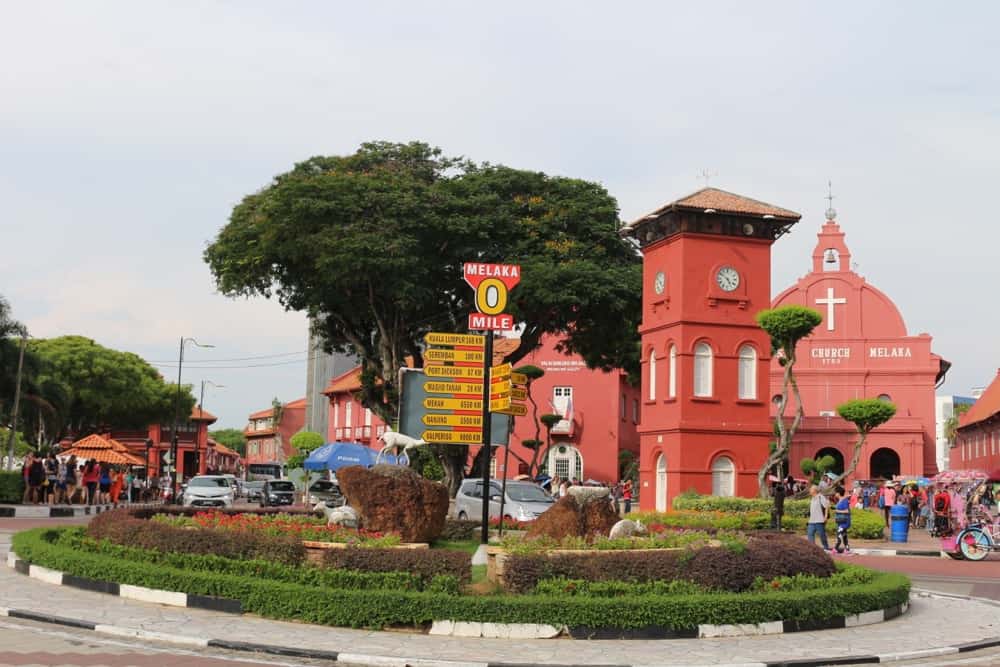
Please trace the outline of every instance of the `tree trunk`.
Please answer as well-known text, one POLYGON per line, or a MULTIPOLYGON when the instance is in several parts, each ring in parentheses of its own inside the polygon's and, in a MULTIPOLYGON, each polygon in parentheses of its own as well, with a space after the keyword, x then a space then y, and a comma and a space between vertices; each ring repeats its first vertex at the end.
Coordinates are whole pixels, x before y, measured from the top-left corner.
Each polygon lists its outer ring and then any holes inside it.
POLYGON ((854 447, 850 463, 845 469, 843 473, 834 479, 831 485, 833 487, 840 485, 844 479, 853 473, 859 463, 862 449, 868 435, 868 431, 859 431, 859 438, 854 447))
POLYGON ((435 444, 430 446, 433 454, 437 457, 443 468, 445 476, 443 482, 449 490, 449 497, 453 498, 457 493, 464 478, 465 465, 468 454, 468 446, 460 445, 445 445, 435 444))

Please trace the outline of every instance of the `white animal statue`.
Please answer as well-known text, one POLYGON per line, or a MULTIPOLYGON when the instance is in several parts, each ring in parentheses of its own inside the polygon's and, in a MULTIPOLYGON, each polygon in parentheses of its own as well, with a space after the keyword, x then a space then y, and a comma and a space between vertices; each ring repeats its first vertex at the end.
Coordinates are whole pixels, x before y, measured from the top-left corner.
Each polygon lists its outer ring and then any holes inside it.
POLYGON ((350 528, 357 528, 359 523, 359 518, 356 510, 346 505, 332 508, 323 503, 316 504, 315 509, 323 512, 327 519, 328 525, 335 525, 350 528))
POLYGON ((628 538, 633 536, 646 534, 646 529, 642 522, 638 520, 623 519, 614 524, 610 531, 609 536, 610 539, 628 538))
POLYGON ((384 445, 380 453, 380 457, 391 454, 397 455, 427 444, 425 440, 413 438, 404 434, 394 431, 387 427, 385 432, 378 438, 384 445))

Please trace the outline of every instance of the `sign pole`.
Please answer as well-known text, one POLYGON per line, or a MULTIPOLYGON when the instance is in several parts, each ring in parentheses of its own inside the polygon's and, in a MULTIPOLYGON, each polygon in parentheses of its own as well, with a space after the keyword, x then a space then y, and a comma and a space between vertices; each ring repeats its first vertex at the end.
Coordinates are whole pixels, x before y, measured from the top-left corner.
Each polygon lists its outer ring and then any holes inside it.
POLYGON ((490 460, 492 451, 491 442, 491 414, 490 410, 491 384, 490 370, 493 362, 493 335, 490 330, 486 335, 483 366, 484 368, 483 387, 482 424, 483 444, 485 451, 482 460, 483 498, 481 536, 481 545, 488 545, 489 529, 489 512, 491 491, 490 468, 490 460))

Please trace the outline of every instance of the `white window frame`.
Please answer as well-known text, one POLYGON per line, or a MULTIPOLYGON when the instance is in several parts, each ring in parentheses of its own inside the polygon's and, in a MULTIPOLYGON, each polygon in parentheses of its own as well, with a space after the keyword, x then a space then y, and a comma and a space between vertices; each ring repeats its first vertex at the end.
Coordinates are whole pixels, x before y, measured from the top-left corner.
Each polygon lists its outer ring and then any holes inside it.
POLYGON ((676 345, 671 345, 668 354, 668 398, 676 398, 677 390, 677 350, 676 345))
POLYGON ((756 350, 752 345, 746 344, 740 347, 738 354, 738 398, 744 400, 757 400, 757 355, 756 350))
POLYGON ((655 350, 650 350, 648 361, 649 378, 648 395, 648 401, 655 401, 656 397, 656 357, 655 350))
MULTIPOLYGON (((576 478, 582 482, 584 478, 583 476, 584 464, 583 457, 578 448, 568 444, 559 443, 553 445, 549 453, 547 470, 553 475, 557 474, 557 460, 563 460, 567 462, 569 471, 568 478, 576 478), (561 448, 565 448, 567 452, 563 453, 558 452, 561 448)), ((559 477, 567 478, 560 474, 559 477)))
POLYGON ((345 427, 351 429, 353 425, 353 401, 347 400, 345 407, 345 427))
POLYGON ((713 375, 714 357, 711 345, 706 342, 702 341, 695 346, 693 375, 694 383, 694 396, 704 398, 708 398, 713 396, 713 375))
POLYGON ((333 426, 335 433, 339 428, 339 403, 337 399, 333 399, 331 407, 333 412, 333 426))
POLYGON ((731 458, 724 455, 720 455, 713 460, 711 469, 712 473, 712 496, 731 497, 735 496, 735 480, 736 474, 735 465, 731 458))

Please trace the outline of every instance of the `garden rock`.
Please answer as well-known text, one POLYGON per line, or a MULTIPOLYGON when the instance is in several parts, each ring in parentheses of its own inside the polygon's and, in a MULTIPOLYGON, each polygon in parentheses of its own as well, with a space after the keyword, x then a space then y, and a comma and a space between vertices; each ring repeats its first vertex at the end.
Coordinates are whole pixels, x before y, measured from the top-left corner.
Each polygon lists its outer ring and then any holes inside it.
POLYGON ((625 519, 614 524, 611 529, 609 535, 610 539, 628 538, 637 535, 644 535, 648 532, 641 521, 636 521, 625 519))
POLYGON ((340 488, 348 503, 357 513, 361 527, 373 531, 398 533, 404 542, 431 542, 442 533, 450 501, 445 485, 427 480, 409 468, 395 465, 379 464, 368 469, 358 466, 342 468, 337 472, 340 488))
POLYGON ((607 497, 608 489, 581 487, 571 487, 569 493, 558 501, 534 521, 528 531, 527 538, 546 536, 560 540, 566 537, 590 537, 594 535, 607 535, 619 518, 607 497), (584 492, 573 493, 578 488, 584 492))

